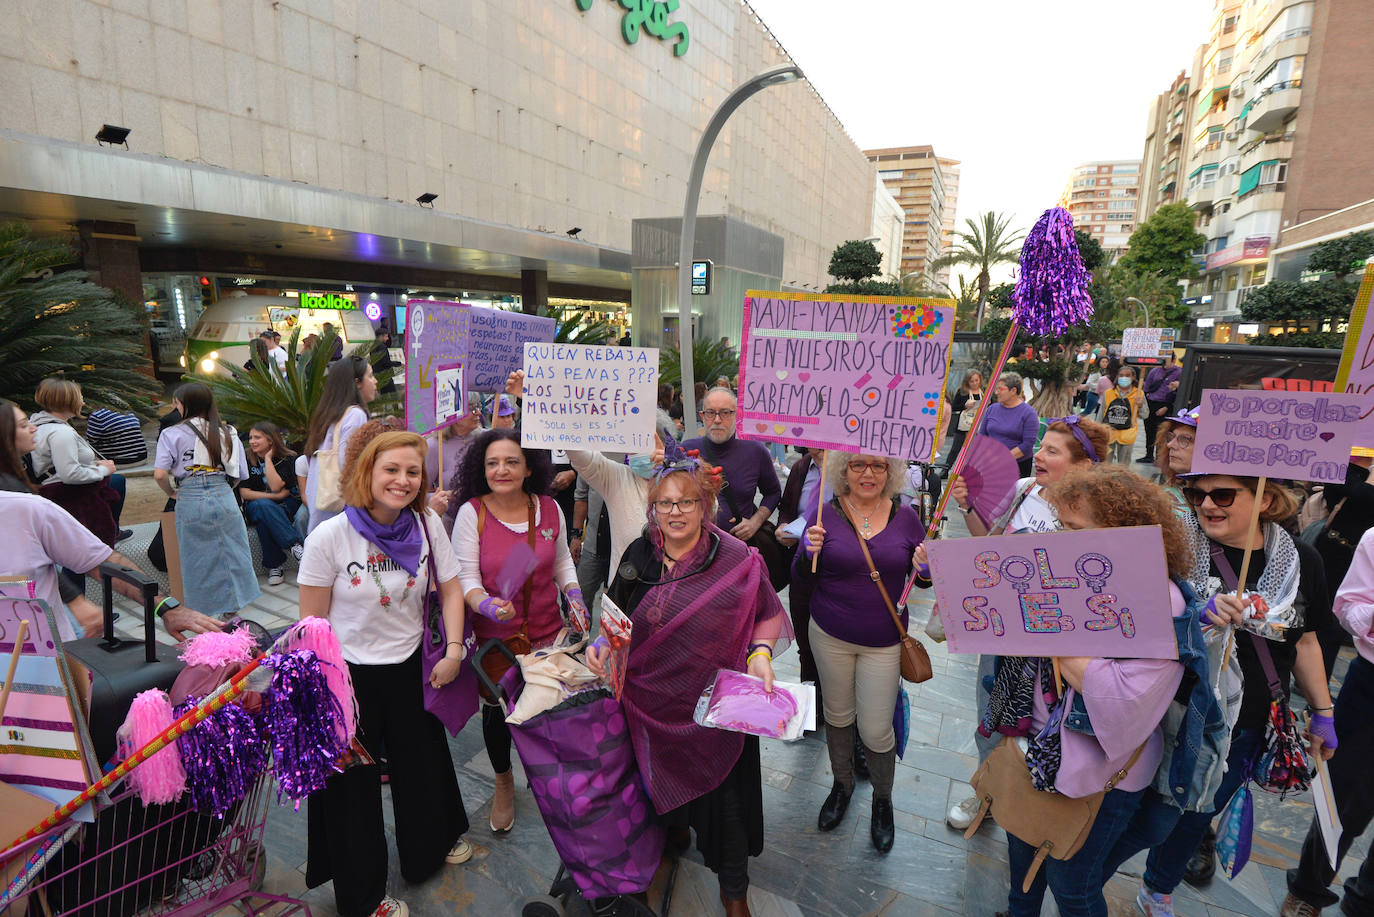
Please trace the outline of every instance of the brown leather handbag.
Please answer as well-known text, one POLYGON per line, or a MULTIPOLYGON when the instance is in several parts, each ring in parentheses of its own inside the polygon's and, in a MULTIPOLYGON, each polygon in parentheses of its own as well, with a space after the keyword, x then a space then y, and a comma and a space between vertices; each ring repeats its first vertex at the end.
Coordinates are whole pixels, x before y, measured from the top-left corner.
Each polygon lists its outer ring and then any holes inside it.
POLYGON ((918 684, 933 678, 933 670, 928 653, 922 643, 917 639, 911 636, 903 625, 893 602, 883 583, 874 563, 866 540, 858 532, 848 514, 847 510, 841 504, 840 511, 855 533, 869 569, 871 578, 880 592, 900 636, 901 653, 900 658, 901 677, 907 681, 918 684))
POLYGON ((1014 738, 1006 737, 986 758, 969 781, 982 805, 963 836, 971 838, 988 814, 1009 834, 1038 849, 1021 887, 1027 894, 1046 857, 1067 861, 1080 850, 1088 837, 1105 795, 1123 779, 1139 758, 1145 746, 1138 748, 1126 764, 1107 781, 1104 790, 1086 797, 1074 798, 1037 789, 1033 784, 1024 754, 1014 738))

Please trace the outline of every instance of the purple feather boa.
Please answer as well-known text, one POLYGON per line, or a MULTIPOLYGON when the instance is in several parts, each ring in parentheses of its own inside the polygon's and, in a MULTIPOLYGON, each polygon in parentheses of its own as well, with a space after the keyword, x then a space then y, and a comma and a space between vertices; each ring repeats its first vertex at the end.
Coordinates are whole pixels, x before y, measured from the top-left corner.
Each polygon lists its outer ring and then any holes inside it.
POLYGON ((1021 255, 1021 275, 1012 294, 1014 320, 1028 333, 1037 337, 1056 337, 1070 325, 1086 322, 1093 315, 1093 305, 1088 292, 1091 276, 1084 267, 1077 246, 1070 214, 1065 209, 1057 207, 1046 210, 1026 238, 1021 255))

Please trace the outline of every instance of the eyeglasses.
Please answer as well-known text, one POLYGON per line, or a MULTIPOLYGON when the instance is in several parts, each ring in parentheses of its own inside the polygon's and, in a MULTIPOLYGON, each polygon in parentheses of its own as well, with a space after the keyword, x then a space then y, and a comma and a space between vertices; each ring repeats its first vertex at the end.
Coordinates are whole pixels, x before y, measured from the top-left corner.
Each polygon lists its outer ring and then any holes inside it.
POLYGON ((1165 435, 1165 441, 1166 445, 1176 445, 1182 448, 1187 448, 1192 446, 1195 440, 1194 436, 1181 433, 1170 432, 1165 435))
POLYGON ((1194 507, 1200 507, 1208 497, 1217 508, 1224 508, 1232 506, 1240 488, 1217 488, 1209 490, 1193 487, 1182 488, 1183 497, 1194 507))
POLYGON ((674 501, 668 500, 659 500, 654 502, 654 507, 657 512, 662 515, 670 515, 675 509, 684 514, 688 514, 694 510, 700 501, 694 497, 674 501))
POLYGON ((846 464, 849 471, 857 475, 861 475, 866 471, 871 472, 876 476, 885 476, 888 472, 888 466, 886 462, 873 462, 851 461, 846 464))
POLYGON ((722 410, 707 409, 702 411, 703 418, 710 419, 727 419, 734 416, 736 411, 732 409, 722 410))

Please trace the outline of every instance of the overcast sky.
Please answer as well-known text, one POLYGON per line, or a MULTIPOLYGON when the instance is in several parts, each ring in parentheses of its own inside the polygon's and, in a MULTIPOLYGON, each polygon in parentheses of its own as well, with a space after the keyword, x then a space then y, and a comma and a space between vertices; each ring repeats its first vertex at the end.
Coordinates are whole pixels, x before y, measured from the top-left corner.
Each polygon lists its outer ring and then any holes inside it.
POLYGON ((1036 4, 1009 0, 867 0, 836 3, 819 0, 748 0, 863 149, 931 143, 939 155, 962 160, 957 220, 991 210, 1013 214, 1015 227, 1027 230, 1045 209, 1054 205, 1073 165, 1093 160, 1138 159, 1142 154, 1148 103, 1190 65, 1195 49, 1207 39, 1212 0, 1042 0, 1036 4))

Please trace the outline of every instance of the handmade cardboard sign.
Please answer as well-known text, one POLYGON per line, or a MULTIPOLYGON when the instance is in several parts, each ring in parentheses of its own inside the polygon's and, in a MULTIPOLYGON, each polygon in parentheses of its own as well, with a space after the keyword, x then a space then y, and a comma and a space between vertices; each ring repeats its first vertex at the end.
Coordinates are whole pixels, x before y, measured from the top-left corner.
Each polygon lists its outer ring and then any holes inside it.
POLYGON ((1362 396, 1360 419, 1356 432, 1355 445, 1361 455, 1374 455, 1374 315, 1371 311, 1371 302, 1374 298, 1374 264, 1367 265, 1350 317, 1344 347, 1335 382, 1336 391, 1362 396))
POLYGON ((1292 480, 1343 483, 1361 414, 1362 396, 1321 392, 1230 390, 1206 389, 1202 394, 1191 472, 1271 477, 1292 480))
POLYGON ((442 428, 457 422, 465 413, 464 407, 466 403, 463 386, 463 369, 460 363, 436 368, 433 386, 435 401, 434 424, 435 428, 442 428))
POLYGON ((952 300, 804 294, 751 290, 745 299, 736 433, 744 438, 928 461, 939 447, 934 435, 942 404, 950 359, 955 309, 952 300))
POLYGON ((1122 358, 1155 358, 1166 357, 1172 352, 1176 331, 1171 328, 1128 328, 1123 330, 1122 358))
POLYGON ((504 391, 509 374, 522 367, 524 360, 524 344, 528 342, 552 343, 556 329, 556 322, 552 318, 470 305, 470 327, 469 358, 466 364, 466 384, 469 390, 484 393, 498 393, 504 391))
MULTIPOLYGON (((436 414, 443 392, 437 389, 439 372, 448 372, 444 379, 451 387, 453 370, 458 370, 461 390, 462 368, 468 360, 470 307, 461 303, 413 299, 408 301, 408 315, 406 327, 405 400, 406 429, 423 435, 456 420, 456 415, 443 423, 436 421, 436 414)), ((454 408, 463 403, 460 389, 454 408)))
POLYGON ((1121 657, 1177 659, 1177 649, 1160 526, 1134 527, 931 541, 927 543, 933 580, 950 650, 956 653, 984 653, 997 655, 1121 657))
POLYGON ((652 348, 526 343, 522 351, 525 376, 520 440, 525 447, 639 453, 653 450, 658 380, 658 349, 652 348))

